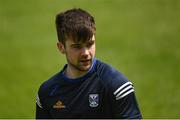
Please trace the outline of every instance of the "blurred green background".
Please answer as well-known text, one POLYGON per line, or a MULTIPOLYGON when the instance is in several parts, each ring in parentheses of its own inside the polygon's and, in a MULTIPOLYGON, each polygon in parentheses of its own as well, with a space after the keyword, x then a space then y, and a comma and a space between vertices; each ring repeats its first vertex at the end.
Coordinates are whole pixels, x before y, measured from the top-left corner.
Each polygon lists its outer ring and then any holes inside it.
POLYGON ((64 56, 59 53, 56 47, 57 38, 56 33, 54 20, 57 13, 70 8, 79 7, 89 11, 96 18, 97 34, 97 52, 96 57, 105 62, 110 64, 127 76, 134 84, 139 105, 144 118, 180 118, 180 41, 180 0, 18 0, 14 1, 10 0, 0 0, 0 118, 34 118, 35 114, 35 102, 37 91, 41 83, 60 70, 66 61, 64 56))

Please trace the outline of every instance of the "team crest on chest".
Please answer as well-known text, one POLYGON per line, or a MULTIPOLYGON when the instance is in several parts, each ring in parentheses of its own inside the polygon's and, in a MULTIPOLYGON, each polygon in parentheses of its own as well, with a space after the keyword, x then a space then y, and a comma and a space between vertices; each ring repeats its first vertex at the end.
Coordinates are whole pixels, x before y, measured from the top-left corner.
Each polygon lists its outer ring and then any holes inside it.
POLYGON ((97 107, 99 104, 99 95, 97 94, 89 94, 89 106, 92 107, 97 107))

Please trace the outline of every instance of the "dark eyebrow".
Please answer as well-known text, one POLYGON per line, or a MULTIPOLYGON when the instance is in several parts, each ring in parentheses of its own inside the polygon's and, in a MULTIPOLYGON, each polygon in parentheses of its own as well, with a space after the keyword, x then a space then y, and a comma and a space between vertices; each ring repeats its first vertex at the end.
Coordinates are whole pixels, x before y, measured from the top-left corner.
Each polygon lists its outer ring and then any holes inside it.
POLYGON ((79 43, 74 43, 70 45, 72 46, 71 47, 83 45, 79 43))
MULTIPOLYGON (((76 42, 78 43, 73 43, 72 42, 71 47, 82 46, 83 44, 84 43, 80 43, 76 42)), ((88 44, 94 44, 95 42, 95 40, 91 40, 93 39, 90 40, 85 43, 88 44)))
POLYGON ((87 40, 87 43, 94 42, 96 41, 92 39, 91 38, 88 42, 87 40))
POLYGON ((94 44, 95 40, 91 40, 87 42, 92 43, 93 42, 94 44))

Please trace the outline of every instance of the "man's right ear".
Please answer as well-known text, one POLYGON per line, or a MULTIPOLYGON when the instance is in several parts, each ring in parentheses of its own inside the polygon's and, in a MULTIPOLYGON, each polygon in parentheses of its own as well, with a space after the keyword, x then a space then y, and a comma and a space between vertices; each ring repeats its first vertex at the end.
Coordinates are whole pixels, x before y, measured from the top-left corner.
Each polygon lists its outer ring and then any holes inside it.
POLYGON ((63 54, 65 54, 65 48, 64 44, 60 43, 62 42, 57 42, 57 46, 59 51, 63 54))

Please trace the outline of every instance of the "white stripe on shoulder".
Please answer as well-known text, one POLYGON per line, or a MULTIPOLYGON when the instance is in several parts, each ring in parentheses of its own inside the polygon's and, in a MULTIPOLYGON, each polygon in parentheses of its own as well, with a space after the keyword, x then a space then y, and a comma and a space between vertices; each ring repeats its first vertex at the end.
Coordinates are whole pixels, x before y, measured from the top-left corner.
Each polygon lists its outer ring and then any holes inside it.
POLYGON ((130 82, 126 82, 126 83, 119 87, 114 93, 115 96, 118 92, 119 94, 119 90, 120 92, 124 87, 128 85, 132 85, 132 83, 130 82))
POLYGON ((119 92, 116 96, 116 98, 119 98, 123 93, 124 95, 124 92, 128 90, 133 89, 133 87, 134 86, 130 85, 126 87, 119 92))
POLYGON ((134 92, 134 89, 131 89, 125 93, 121 96, 117 97, 116 100, 118 100, 124 97, 133 92, 134 92))
POLYGON ((41 108, 43 108, 38 95, 37 94, 36 101, 37 105, 41 108))

